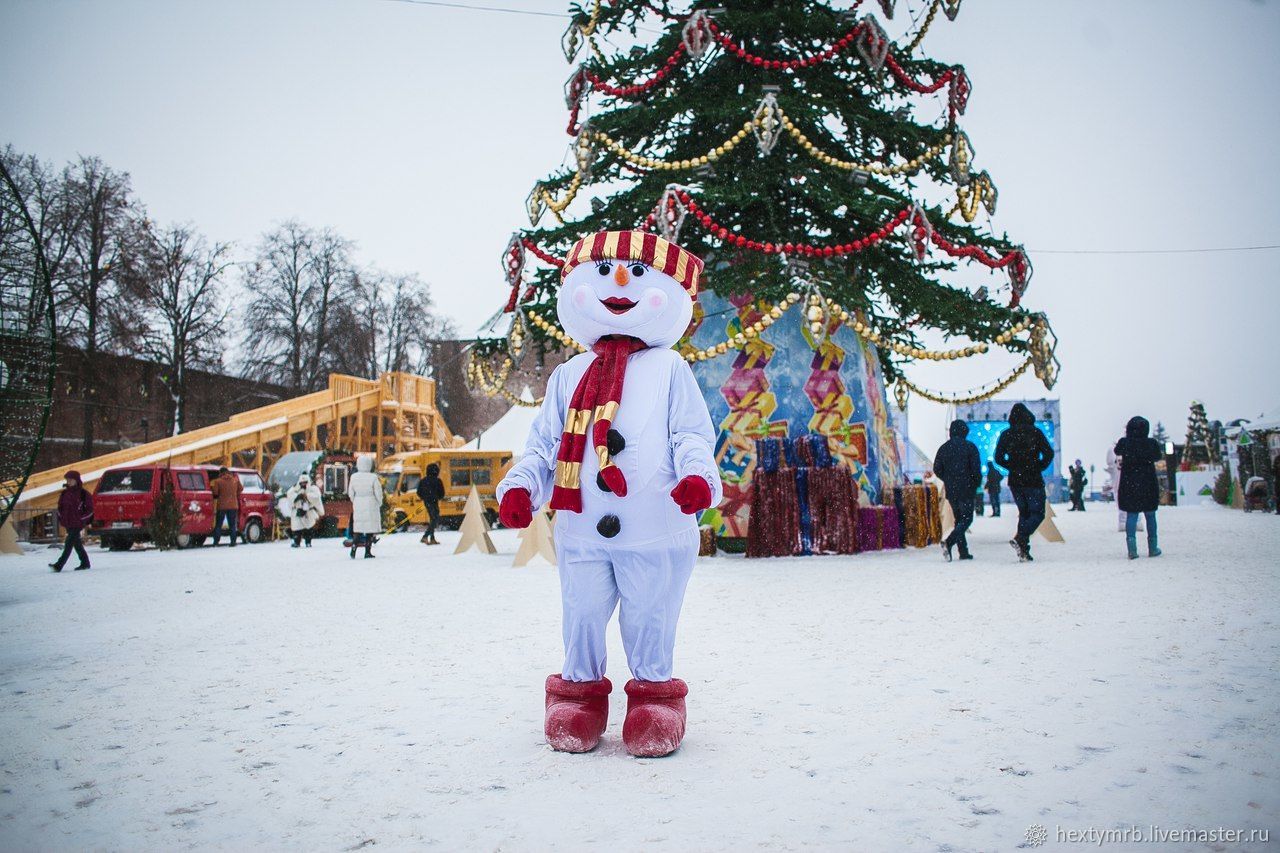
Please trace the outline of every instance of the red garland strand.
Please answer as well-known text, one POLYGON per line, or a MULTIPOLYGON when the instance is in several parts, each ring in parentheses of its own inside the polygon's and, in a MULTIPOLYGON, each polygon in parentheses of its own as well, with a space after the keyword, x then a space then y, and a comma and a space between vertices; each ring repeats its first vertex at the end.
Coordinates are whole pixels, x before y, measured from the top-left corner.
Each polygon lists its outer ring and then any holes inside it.
POLYGON ((723 31, 712 21, 708 21, 713 37, 728 51, 747 63, 772 70, 791 70, 811 67, 831 59, 850 45, 861 31, 864 25, 860 22, 834 44, 822 51, 809 57, 793 60, 777 60, 755 55, 734 43, 731 35, 723 31))
MULTIPOLYGON (((718 223, 702 209, 688 192, 678 190, 676 194, 692 216, 700 222, 707 231, 727 244, 768 254, 790 254, 829 257, 859 252, 885 239, 910 217, 912 208, 904 208, 871 233, 849 242, 832 246, 821 246, 804 243, 784 243, 760 242, 732 232, 718 223)), ((975 260, 991 269, 1003 268, 1013 264, 1017 269, 1025 265, 1023 249, 1013 249, 1000 256, 990 254, 980 247, 953 243, 934 230, 930 234, 932 242, 949 255, 975 260)), ((541 260, 555 267, 563 267, 565 261, 544 251, 530 238, 521 238, 525 248, 541 260)), ((656 224, 656 211, 652 211, 643 222, 639 230, 652 231, 656 224)))
POLYGON ((955 72, 954 68, 949 68, 930 84, 924 84, 911 78, 898 62, 891 52, 885 56, 885 63, 899 80, 910 89, 921 94, 931 94, 938 91, 955 77, 955 72))
MULTIPOLYGON (((805 255, 812 257, 831 257, 860 252, 884 240, 911 217, 913 208, 904 208, 871 233, 849 242, 832 246, 821 246, 804 243, 784 243, 760 242, 729 231, 704 211, 687 191, 679 190, 675 194, 693 217, 711 234, 726 244, 767 254, 805 255)), ((1029 276, 1029 266, 1024 250, 1016 248, 1000 256, 990 254, 981 247, 953 243, 930 228, 929 239, 949 256, 974 260, 991 269, 1011 268, 1011 278, 1024 286, 1029 276)), ((526 237, 521 240, 527 250, 544 262, 557 268, 565 266, 563 260, 543 250, 532 240, 526 237)), ((656 227, 658 214, 656 209, 647 215, 639 230, 651 232, 656 227)), ((1021 294, 1016 286, 1010 308, 1018 306, 1021 294)), ((514 309, 517 285, 513 285, 508 311, 514 309)), ((533 294, 531 285, 520 301, 525 301, 533 294)), ((668 197, 668 209, 674 208, 675 200, 668 197)), ((908 325, 914 326, 923 317, 918 317, 908 325)))
POLYGON ((561 269, 564 265, 564 260, 548 253, 543 250, 534 242, 527 238, 522 238, 522 242, 525 248, 541 260, 551 265, 561 269))
POLYGON ((991 269, 1003 268, 1015 262, 1024 253, 1019 249, 1014 249, 1001 256, 989 255, 986 251, 979 247, 968 245, 958 245, 947 240, 935 231, 931 236, 934 244, 953 257, 965 257, 975 260, 991 269))
POLYGON ((829 257, 859 252, 885 239, 910 216, 912 209, 908 207, 901 210, 874 232, 849 242, 833 246, 820 246, 804 243, 783 243, 761 242, 731 233, 728 229, 719 224, 697 204, 687 192, 678 191, 677 195, 690 212, 710 233, 729 244, 768 254, 800 254, 811 256, 829 257))
POLYGON ((582 102, 580 97, 574 104, 571 110, 568 124, 566 128, 567 134, 571 136, 577 136, 580 129, 578 123, 582 102))
MULTIPOLYGON (((823 51, 802 59, 785 60, 771 59, 753 54, 734 43, 732 34, 721 29, 709 18, 707 22, 713 36, 726 50, 746 63, 771 70, 791 70, 810 67, 832 59, 855 41, 866 25, 862 22, 857 23, 841 38, 823 51)), ((653 89, 669 76, 679 62, 686 56, 688 48, 683 39, 652 78, 641 83, 614 86, 584 66, 583 72, 594 88, 607 95, 615 97, 633 97, 653 89)), ((955 68, 949 68, 930 84, 923 83, 911 77, 896 59, 892 52, 886 52, 885 63, 893 74, 908 88, 920 94, 935 93, 959 77, 955 68)), ((957 112, 963 112, 968 91, 950 98, 949 109, 950 122, 954 124, 957 112)), ((570 136, 578 133, 578 119, 581 103, 579 98, 574 104, 567 129, 570 136)), ((857 0, 850 11, 858 7, 863 0, 857 0)))
POLYGON ((614 86, 605 81, 589 69, 585 69, 586 76, 594 88, 607 95, 618 97, 631 97, 645 92, 655 87, 667 77, 681 60, 687 49, 686 45, 682 41, 652 78, 642 83, 620 86, 614 86))

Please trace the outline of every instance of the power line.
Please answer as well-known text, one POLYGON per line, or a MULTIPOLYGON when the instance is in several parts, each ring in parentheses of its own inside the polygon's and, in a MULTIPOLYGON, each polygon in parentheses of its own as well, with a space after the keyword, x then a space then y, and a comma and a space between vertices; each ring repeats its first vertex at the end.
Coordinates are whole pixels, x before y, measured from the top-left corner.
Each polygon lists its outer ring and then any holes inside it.
POLYGON ((506 7, 474 5, 456 2, 445 2, 441 0, 384 0, 384 2, 396 2, 409 4, 461 9, 476 11, 498 12, 565 19, 571 16, 561 13, 529 10, 506 7))
POLYGON ((1280 244, 1266 245, 1227 247, 1184 248, 1170 249, 1092 249, 1070 250, 1030 249, 1026 251, 1038 254, 1085 254, 1108 255, 1137 254, 1143 255, 1156 254, 1220 253, 1250 251, 1275 250, 1280 248, 1280 244))

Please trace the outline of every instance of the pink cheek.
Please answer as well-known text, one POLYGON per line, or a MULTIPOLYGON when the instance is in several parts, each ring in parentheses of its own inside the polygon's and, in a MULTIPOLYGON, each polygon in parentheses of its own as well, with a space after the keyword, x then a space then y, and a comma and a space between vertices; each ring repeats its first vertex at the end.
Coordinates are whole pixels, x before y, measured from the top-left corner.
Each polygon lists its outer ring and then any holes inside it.
POLYGON ((664 297, 660 294, 655 293, 650 295, 647 301, 652 308, 657 309, 662 308, 666 301, 664 297))
POLYGON ((585 306, 587 299, 587 295, 586 288, 579 288, 574 291, 573 298, 574 304, 581 308, 585 306))

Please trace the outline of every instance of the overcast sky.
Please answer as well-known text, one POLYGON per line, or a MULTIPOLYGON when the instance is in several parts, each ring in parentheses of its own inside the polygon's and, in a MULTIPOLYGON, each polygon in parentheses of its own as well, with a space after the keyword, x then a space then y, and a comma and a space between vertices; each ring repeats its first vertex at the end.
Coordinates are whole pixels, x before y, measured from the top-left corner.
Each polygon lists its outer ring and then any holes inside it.
MULTIPOLYGON (((208 237, 249 246, 263 230, 286 217, 333 227, 358 243, 361 259, 392 270, 416 272, 431 284, 437 304, 465 330, 476 328, 505 298, 498 257, 511 231, 527 224, 521 205, 532 184, 561 162, 567 142, 562 87, 571 70, 559 49, 563 18, 457 9, 388 0, 0 0, 0 141, 57 162, 90 153, 131 174, 136 191, 157 221, 193 221, 208 237)), ((1099 463, 1131 414, 1141 413, 1183 435, 1189 400, 1202 399, 1211 418, 1249 417, 1280 406, 1275 337, 1280 314, 1280 250, 1132 255, 1107 251, 1280 245, 1280 169, 1275 165, 1280 119, 1280 4, 1250 0, 967 0, 954 23, 940 16, 924 45, 930 56, 965 65, 975 88, 962 124, 1001 191, 995 226, 1030 248, 1036 274, 1024 304, 1048 312, 1061 341, 1062 381, 1049 393, 1028 375, 1005 396, 1061 396, 1065 456, 1099 463)), ((917 385, 959 392, 994 378, 1017 362, 1001 355, 909 368, 917 385)), ((928 452, 945 436, 945 408, 913 403, 912 438, 928 452)), ((482 4, 562 14, 567 5, 551 0, 487 0, 482 4)), ((925 0, 898 0, 914 11, 925 0)))

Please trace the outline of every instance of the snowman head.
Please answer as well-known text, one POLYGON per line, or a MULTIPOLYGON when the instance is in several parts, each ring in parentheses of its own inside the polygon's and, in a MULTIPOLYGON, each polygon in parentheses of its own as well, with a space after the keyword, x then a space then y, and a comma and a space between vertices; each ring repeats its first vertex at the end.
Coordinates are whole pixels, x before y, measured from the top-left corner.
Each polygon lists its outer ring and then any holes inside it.
POLYGON ((558 296, 558 315, 564 330, 587 348, 606 335, 626 335, 640 339, 649 346, 667 348, 679 340, 689 325, 703 263, 698 257, 656 235, 640 231, 606 231, 585 237, 572 248, 562 270, 562 284, 558 296))

